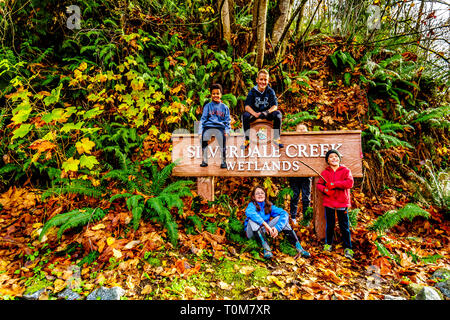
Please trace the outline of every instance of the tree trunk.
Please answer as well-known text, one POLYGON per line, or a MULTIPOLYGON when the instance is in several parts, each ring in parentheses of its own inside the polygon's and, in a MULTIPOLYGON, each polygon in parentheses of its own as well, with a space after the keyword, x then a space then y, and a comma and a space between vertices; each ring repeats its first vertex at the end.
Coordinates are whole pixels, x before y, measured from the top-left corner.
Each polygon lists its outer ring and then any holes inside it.
MULTIPOLYGON (((257 27, 256 32, 257 30, 257 48, 256 65, 258 68, 262 68, 264 61, 265 46, 266 34, 265 36, 266 30, 266 19, 268 4, 268 0, 258 0, 258 12, 257 27)), ((256 1, 255 4, 256 6, 256 1)))
POLYGON ((277 9, 278 15, 275 19, 274 28, 273 27, 272 38, 272 42, 273 46, 277 46, 278 43, 280 39, 288 21, 290 17, 290 13, 291 9, 290 4, 291 0, 280 0, 277 5, 277 9))
POLYGON ((231 21, 230 16, 229 1, 227 0, 222 0, 221 7, 221 18, 223 30, 223 38, 230 43, 231 43, 231 21))

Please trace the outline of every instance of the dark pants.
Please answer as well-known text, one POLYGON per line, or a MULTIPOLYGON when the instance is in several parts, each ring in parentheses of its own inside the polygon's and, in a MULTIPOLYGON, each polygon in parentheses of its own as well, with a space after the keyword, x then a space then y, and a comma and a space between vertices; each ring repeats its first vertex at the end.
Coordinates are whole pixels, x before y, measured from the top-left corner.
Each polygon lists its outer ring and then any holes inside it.
POLYGON ((308 208, 311 201, 311 177, 289 177, 289 185, 291 188, 293 193, 291 200, 291 206, 290 210, 291 218, 294 219, 297 217, 298 203, 300 196, 300 190, 302 193, 302 199, 303 213, 305 213, 307 207, 308 208))
POLYGON ((292 189, 293 193, 290 204, 290 212, 291 218, 295 219, 297 215, 298 206, 298 202, 300 197, 300 192, 301 190, 302 197, 303 215, 310 204, 311 190, 311 183, 312 177, 290 177, 289 180, 290 188, 292 189))
POLYGON ((221 128, 215 128, 207 127, 203 129, 202 134, 201 145, 202 149, 203 159, 206 163, 207 159, 207 154, 206 149, 208 145, 208 141, 214 136, 216 140, 217 139, 219 146, 222 150, 222 160, 226 160, 226 141, 225 130, 221 128))
POLYGON ((250 123, 258 119, 266 119, 270 121, 273 121, 274 139, 279 139, 280 137, 280 131, 282 119, 282 113, 277 110, 273 112, 268 114, 267 117, 263 118, 257 118, 253 116, 249 113, 248 112, 244 112, 242 116, 242 120, 245 137, 246 140, 249 140, 250 134, 250 123))
POLYGON ((335 224, 335 214, 337 211, 338 221, 343 241, 344 248, 348 248, 351 249, 352 247, 350 234, 348 213, 348 209, 342 210, 337 210, 329 207, 325 207, 326 223, 326 234, 325 243, 331 245, 333 244, 333 240, 335 224))

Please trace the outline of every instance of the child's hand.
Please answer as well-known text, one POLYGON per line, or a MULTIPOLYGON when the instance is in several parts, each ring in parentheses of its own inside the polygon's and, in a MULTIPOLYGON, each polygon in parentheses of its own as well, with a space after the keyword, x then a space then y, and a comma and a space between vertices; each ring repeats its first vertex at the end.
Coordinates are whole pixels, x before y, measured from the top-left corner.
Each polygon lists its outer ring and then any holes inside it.
POLYGON ((333 182, 327 182, 326 184, 326 188, 330 189, 331 190, 336 188, 333 182))
POLYGON ((330 189, 326 187, 324 190, 324 193, 329 196, 332 196, 334 194, 334 190, 330 189))
POLYGON ((278 235, 278 230, 274 227, 273 226, 270 230, 270 234, 272 238, 276 238, 278 235))

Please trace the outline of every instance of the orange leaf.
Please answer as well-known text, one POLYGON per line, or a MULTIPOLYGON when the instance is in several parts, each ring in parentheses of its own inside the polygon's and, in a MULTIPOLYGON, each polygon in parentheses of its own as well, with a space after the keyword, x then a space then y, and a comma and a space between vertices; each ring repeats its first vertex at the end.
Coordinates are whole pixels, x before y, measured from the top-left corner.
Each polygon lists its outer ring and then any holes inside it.
POLYGON ((177 260, 175 264, 177 271, 181 274, 183 274, 185 270, 185 267, 184 260, 177 260))
POLYGON ((31 149, 36 150, 41 153, 54 149, 56 146, 55 144, 49 141, 41 139, 35 141, 28 147, 31 149))

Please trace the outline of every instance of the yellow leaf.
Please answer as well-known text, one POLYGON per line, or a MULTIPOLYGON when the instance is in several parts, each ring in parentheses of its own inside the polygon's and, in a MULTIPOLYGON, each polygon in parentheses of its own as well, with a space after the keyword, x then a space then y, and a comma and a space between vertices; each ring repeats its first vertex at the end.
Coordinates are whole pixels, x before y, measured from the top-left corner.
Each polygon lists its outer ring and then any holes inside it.
POLYGON ((80 141, 76 143, 76 148, 79 154, 86 153, 91 153, 91 150, 95 145, 94 141, 93 143, 89 138, 84 138, 80 141))
POLYGON ((167 132, 160 134, 159 139, 164 142, 170 140, 171 136, 171 133, 170 132, 167 132))
POLYGON ((80 161, 76 159, 72 159, 74 158, 72 157, 68 159, 63 163, 62 164, 62 169, 67 172, 70 171, 74 171, 74 172, 78 171, 78 168, 80 161))
POLYGON ((158 128, 154 125, 151 125, 153 126, 149 128, 149 132, 151 135, 156 136, 159 132, 158 128))
POLYGON ((182 84, 181 84, 176 87, 170 90, 170 92, 171 94, 175 94, 179 92, 181 90, 182 86, 182 84))
POLYGON ((278 279, 277 277, 271 275, 267 277, 268 280, 275 283, 277 285, 281 288, 284 288, 285 287, 285 283, 278 279))
POLYGON ((98 224, 91 228, 91 229, 95 231, 97 230, 104 229, 106 226, 104 224, 100 223, 98 224))
POLYGON ((53 289, 54 294, 55 292, 59 292, 63 290, 66 286, 67 285, 65 281, 60 279, 56 279, 54 283, 53 282, 54 291, 53 289))
POLYGON ((109 237, 108 236, 107 241, 108 246, 110 246, 115 242, 115 238, 113 237, 109 237))
POLYGON ((87 70, 86 69, 87 67, 87 63, 86 62, 82 62, 78 67, 77 69, 81 71, 87 70))

